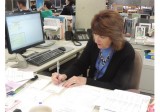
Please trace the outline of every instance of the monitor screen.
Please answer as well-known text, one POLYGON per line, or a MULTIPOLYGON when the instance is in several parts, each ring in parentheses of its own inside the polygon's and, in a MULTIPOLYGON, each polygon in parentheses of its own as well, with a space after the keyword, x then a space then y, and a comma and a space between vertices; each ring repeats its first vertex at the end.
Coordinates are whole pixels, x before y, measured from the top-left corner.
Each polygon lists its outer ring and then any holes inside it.
POLYGON ((55 0, 55 8, 61 8, 61 0, 55 0))
POLYGON ((33 47, 42 43, 44 43, 44 35, 42 26, 42 22, 41 17, 39 12, 30 13, 21 13, 17 14, 6 15, 6 29, 7 45, 9 53, 20 53, 24 52, 27 48, 33 47))

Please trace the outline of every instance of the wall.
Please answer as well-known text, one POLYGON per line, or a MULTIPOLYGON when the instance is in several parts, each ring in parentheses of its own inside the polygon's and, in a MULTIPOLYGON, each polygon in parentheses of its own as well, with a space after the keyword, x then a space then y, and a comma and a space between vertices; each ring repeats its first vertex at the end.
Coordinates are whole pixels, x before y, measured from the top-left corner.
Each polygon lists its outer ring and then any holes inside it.
POLYGON ((96 14, 101 10, 102 10, 106 9, 106 5, 104 4, 106 4, 106 0, 76 0, 76 28, 84 28, 86 29, 91 27, 91 21, 95 14, 96 14))
POLYGON ((126 5, 140 5, 141 4, 141 0, 111 0, 108 2, 113 3, 126 5))
POLYGON ((154 6, 154 0, 141 0, 141 5, 144 6, 154 6))
POLYGON ((110 4, 114 3, 118 4, 129 5, 135 5, 148 6, 153 6, 154 4, 154 0, 109 0, 110 4))

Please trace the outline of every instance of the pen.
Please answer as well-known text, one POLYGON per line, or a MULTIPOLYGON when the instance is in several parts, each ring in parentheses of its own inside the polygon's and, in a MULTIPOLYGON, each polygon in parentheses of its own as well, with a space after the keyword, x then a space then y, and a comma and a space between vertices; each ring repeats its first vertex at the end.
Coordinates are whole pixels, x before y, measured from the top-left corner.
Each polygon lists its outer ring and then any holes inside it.
POLYGON ((60 66, 59 61, 57 61, 57 72, 59 76, 59 72, 60 66))

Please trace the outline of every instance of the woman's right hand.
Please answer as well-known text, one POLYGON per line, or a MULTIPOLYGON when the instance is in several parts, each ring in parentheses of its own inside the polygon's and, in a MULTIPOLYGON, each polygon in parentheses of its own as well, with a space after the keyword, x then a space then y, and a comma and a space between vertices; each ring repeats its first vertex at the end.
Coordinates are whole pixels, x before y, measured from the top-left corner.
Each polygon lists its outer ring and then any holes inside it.
POLYGON ((59 74, 56 72, 54 73, 52 73, 52 77, 50 78, 52 78, 52 82, 57 85, 61 83, 67 79, 67 76, 64 74, 59 74))

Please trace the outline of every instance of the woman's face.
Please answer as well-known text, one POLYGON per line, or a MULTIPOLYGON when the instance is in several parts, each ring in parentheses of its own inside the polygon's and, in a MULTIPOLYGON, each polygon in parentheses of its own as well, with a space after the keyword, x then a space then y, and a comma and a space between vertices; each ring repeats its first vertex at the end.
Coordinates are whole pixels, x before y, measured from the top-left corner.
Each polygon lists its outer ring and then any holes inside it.
POLYGON ((101 49, 109 48, 111 46, 112 40, 108 37, 102 36, 95 34, 94 33, 94 37, 95 43, 96 43, 98 48, 101 49))

